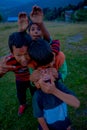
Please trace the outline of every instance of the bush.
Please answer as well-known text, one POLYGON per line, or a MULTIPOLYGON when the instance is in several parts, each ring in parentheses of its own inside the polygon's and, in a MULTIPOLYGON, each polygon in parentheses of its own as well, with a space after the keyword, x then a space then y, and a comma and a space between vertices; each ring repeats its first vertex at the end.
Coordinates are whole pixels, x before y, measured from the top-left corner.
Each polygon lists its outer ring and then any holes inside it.
POLYGON ((74 15, 74 19, 77 21, 87 21, 87 9, 80 9, 76 11, 74 15))

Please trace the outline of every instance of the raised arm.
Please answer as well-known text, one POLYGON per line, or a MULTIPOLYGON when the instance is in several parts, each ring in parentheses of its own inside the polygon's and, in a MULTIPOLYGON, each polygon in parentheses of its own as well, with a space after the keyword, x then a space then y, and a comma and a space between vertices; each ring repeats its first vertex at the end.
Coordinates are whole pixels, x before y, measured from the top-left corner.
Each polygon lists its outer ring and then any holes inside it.
POLYGON ((28 27, 29 23, 28 17, 26 13, 27 12, 20 12, 18 15, 18 31, 21 32, 26 31, 28 27))
POLYGON ((43 13, 42 9, 38 6, 33 6, 32 10, 30 14, 30 18, 32 22, 37 24, 40 28, 42 32, 44 39, 46 39, 48 42, 50 39, 50 35, 44 24, 43 19, 43 13))
POLYGON ((67 103, 67 104, 76 108, 78 108, 80 104, 80 101, 74 96, 72 94, 66 93, 62 91, 56 87, 54 82, 48 83, 47 81, 47 83, 42 80, 44 79, 40 79, 39 82, 39 84, 41 88, 41 90, 45 92, 46 93, 52 94, 63 101, 67 103))

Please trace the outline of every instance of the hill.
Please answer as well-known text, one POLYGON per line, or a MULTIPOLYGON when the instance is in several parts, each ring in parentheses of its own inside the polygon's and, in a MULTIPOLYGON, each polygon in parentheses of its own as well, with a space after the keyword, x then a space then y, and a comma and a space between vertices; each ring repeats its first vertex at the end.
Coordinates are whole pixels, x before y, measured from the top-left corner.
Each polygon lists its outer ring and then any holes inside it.
POLYGON ((0 1, 0 13, 4 19, 5 20, 8 18, 6 17, 13 16, 17 16, 19 12, 24 11, 26 11, 28 14, 31 10, 33 5, 35 5, 35 4, 41 7, 42 8, 48 7, 51 8, 55 7, 59 8, 60 7, 64 7, 70 4, 75 5, 76 5, 80 2, 84 0, 50 0, 46 1, 36 0, 26 0, 28 1, 20 0, 22 1, 14 0, 3 0, 5 1, 0 1))

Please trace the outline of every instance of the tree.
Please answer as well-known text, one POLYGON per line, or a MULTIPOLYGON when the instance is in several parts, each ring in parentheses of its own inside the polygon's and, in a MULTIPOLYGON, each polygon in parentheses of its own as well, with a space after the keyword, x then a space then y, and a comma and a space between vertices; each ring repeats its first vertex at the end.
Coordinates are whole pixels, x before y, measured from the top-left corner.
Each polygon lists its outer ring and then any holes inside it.
POLYGON ((87 9, 80 9, 76 11, 74 17, 75 15, 75 20, 78 21, 87 21, 87 9))

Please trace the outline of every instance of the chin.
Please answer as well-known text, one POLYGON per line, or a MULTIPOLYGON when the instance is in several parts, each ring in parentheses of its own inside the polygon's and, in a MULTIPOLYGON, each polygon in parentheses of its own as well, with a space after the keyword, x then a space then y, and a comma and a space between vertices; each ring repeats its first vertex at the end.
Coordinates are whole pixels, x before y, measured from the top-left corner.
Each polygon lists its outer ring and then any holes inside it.
POLYGON ((26 64, 24 63, 23 63, 20 65, 24 66, 28 66, 27 62, 26 64))

